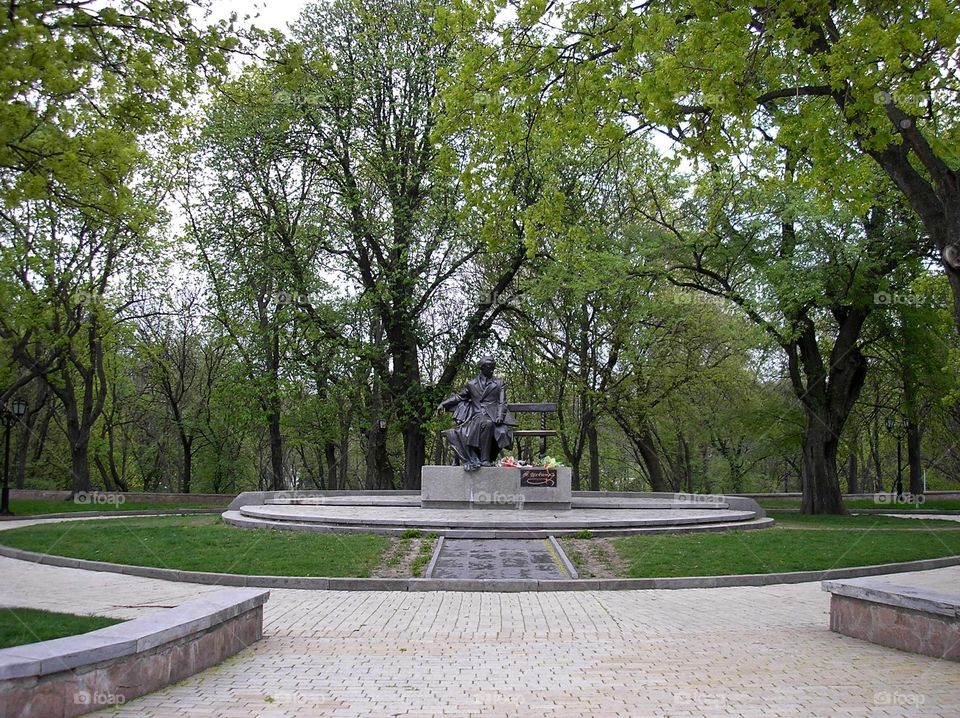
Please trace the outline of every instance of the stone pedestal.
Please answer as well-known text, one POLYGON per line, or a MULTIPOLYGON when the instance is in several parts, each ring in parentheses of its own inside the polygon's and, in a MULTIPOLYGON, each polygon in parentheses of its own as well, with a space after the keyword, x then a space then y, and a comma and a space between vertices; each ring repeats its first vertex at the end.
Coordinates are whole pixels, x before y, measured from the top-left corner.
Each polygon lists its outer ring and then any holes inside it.
POLYGON ((569 510, 571 506, 571 469, 564 467, 551 470, 490 467, 481 468, 470 473, 458 466, 423 466, 421 477, 421 508, 456 508, 569 510))

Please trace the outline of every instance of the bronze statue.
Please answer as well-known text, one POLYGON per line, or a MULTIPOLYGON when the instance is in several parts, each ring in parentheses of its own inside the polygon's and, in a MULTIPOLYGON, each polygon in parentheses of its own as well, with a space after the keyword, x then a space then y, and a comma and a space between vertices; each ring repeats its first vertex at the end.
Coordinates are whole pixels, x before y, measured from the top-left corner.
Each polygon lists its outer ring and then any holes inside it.
POLYGON ((505 383, 494 376, 495 362, 492 357, 486 356, 479 361, 479 375, 470 381, 458 392, 441 403, 439 409, 452 411, 457 427, 443 432, 465 470, 473 471, 483 466, 492 466, 501 449, 509 449, 513 443, 513 430, 517 422, 507 406, 505 383))

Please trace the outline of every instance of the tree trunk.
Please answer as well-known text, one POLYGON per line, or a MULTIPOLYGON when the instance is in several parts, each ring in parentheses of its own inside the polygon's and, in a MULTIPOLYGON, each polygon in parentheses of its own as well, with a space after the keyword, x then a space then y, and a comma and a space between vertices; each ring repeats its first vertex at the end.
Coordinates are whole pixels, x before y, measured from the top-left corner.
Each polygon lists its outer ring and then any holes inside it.
POLYGON ((848 463, 847 490, 849 494, 859 494, 858 459, 856 447, 851 447, 848 463))
POLYGON ((183 458, 181 478, 181 492, 188 495, 191 491, 192 473, 192 445, 195 438, 187 435, 182 429, 179 431, 183 458))
POLYGON ((339 475, 337 458, 336 453, 336 443, 328 440, 324 445, 324 452, 328 482, 328 488, 331 490, 338 490, 341 488, 338 480, 339 475))
MULTIPOLYGON (((274 326, 271 331, 268 355, 268 377, 270 382, 265 403, 267 411, 267 417, 270 451, 271 469, 270 486, 272 491, 281 491, 285 489, 284 471, 283 438, 281 423, 280 379, 280 363, 281 359, 279 330, 274 326)), ((265 328, 266 322, 265 318, 261 320, 261 325, 265 328)))
POLYGON ((712 481, 710 474, 710 445, 704 442, 701 446, 701 459, 703 475, 703 480, 702 484, 703 492, 710 495, 713 491, 712 481))
POLYGON ((635 437, 634 443, 642 458, 650 479, 651 491, 656 492, 665 492, 667 488, 660 459, 657 452, 652 432, 648 423, 645 422, 642 433, 635 437))
POLYGON ((283 461, 283 439, 280 414, 278 410, 272 410, 268 416, 268 424, 271 466, 270 490, 281 491, 285 489, 283 461))
POLYGON ((802 514, 846 514, 837 476, 837 450, 838 442, 836 433, 830 430, 829 418, 824 411, 819 414, 808 408, 806 412, 806 423, 803 443, 802 514))
POLYGON ((837 453, 839 437, 864 384, 867 372, 867 362, 859 347, 860 332, 870 309, 865 308, 837 308, 833 312, 839 326, 828 358, 823 356, 817 341, 816 324, 807 314, 795 318, 799 333, 793 342, 785 346, 793 390, 804 409, 805 425, 803 446, 802 493, 802 513, 807 514, 845 514, 837 471, 837 453))
POLYGON ((922 468, 921 433, 919 425, 912 420, 908 420, 906 437, 907 439, 907 449, 909 472, 909 491, 914 499, 918 496, 924 493, 923 489, 922 468))
MULTIPOLYGON (((24 430, 20 434, 16 455, 16 465, 15 488, 24 489, 30 446, 30 439, 34 434, 35 426, 43 408, 42 406, 28 407, 28 412, 22 420, 24 430)), ((45 428, 38 440, 42 443, 46 433, 45 428)))
POLYGON ((598 434, 595 424, 591 423, 587 428, 588 448, 590 473, 589 478, 591 491, 600 492, 600 462, 598 442, 598 434))
POLYGON ((581 487, 580 466, 578 462, 571 462, 571 483, 572 491, 580 491, 581 487))
POLYGON ((92 486, 90 475, 90 469, 88 457, 88 435, 82 438, 74 432, 69 432, 69 437, 71 461, 71 493, 74 494, 92 491, 92 486))
POLYGON ((404 428, 403 438, 404 442, 404 488, 408 490, 419 490, 421 485, 421 469, 425 463, 426 445, 426 440, 421 423, 417 418, 411 417, 404 428))
MULTIPOLYGON (((368 490, 392 488, 392 474, 389 464, 389 457, 387 449, 387 431, 379 427, 379 419, 374 418, 366 434, 365 471, 365 486, 368 490)), ((441 456, 434 458, 437 463, 442 462, 442 438, 437 438, 437 449, 441 452, 441 456)))

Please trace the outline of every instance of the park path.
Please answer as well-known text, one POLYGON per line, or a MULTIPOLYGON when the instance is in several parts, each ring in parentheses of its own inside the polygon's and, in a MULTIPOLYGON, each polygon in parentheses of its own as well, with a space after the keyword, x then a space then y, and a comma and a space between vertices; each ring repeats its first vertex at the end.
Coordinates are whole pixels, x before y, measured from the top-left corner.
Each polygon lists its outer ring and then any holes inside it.
POLYGON ((573 578, 562 563, 559 553, 562 549, 554 548, 548 539, 444 539, 437 560, 430 577, 446 579, 520 579, 559 580, 573 578))
MULTIPOLYGON (((828 629, 829 596, 813 583, 764 587, 648 591, 512 593, 273 591, 265 609, 265 639, 224 664, 169 688, 96 715, 159 718, 215 716, 226 718, 281 718, 296 716, 701 716, 960 716, 960 664, 900 652, 831 633, 828 629)), ((217 588, 47 566, 0 558, 0 603, 126 617, 144 614, 217 588)), ((960 583, 960 567, 890 577, 896 583, 955 589, 960 583)))

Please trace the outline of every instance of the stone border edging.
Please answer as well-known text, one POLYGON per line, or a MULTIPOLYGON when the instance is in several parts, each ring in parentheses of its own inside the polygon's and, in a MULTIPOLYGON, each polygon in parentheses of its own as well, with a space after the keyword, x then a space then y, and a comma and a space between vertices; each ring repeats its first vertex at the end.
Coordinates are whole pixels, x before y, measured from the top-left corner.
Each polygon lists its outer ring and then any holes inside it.
POLYGON ((235 588, 220 591, 185 602, 173 608, 82 634, 0 649, 0 701, 4 714, 42 718, 75 716, 128 701, 184 679, 221 662, 262 638, 263 605, 269 597, 269 591, 235 588))
POLYGON ((579 580, 579 574, 578 572, 555 536, 551 535, 547 538, 557 557, 568 574, 571 579, 579 580))
POLYGON ((866 578, 846 581, 840 580, 822 582, 822 591, 855 599, 916 611, 940 615, 955 619, 960 617, 960 594, 952 594, 925 588, 903 586, 866 578))
POLYGON ((169 581, 228 586, 312 590, 367 591, 450 591, 489 592, 630 590, 662 590, 791 584, 928 570, 960 565, 960 555, 908 562, 814 571, 716 576, 685 577, 547 580, 525 579, 482 580, 477 579, 310 577, 263 576, 190 571, 118 564, 37 553, 0 545, 0 556, 45 565, 76 569, 108 572, 169 581))
POLYGON ((17 521, 76 518, 102 518, 144 516, 184 515, 199 514, 222 514, 222 508, 182 508, 180 509, 131 510, 83 511, 42 514, 16 515, 0 516, 0 522, 7 521, 17 521))
POLYGON ((445 537, 441 535, 437 539, 430 561, 424 572, 423 577, 426 578, 432 578, 444 541, 445 537))

